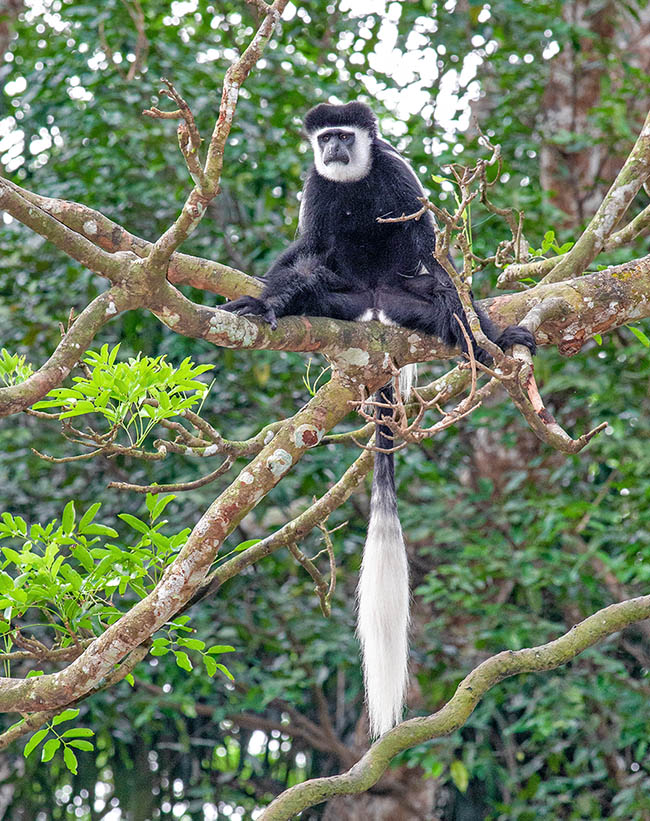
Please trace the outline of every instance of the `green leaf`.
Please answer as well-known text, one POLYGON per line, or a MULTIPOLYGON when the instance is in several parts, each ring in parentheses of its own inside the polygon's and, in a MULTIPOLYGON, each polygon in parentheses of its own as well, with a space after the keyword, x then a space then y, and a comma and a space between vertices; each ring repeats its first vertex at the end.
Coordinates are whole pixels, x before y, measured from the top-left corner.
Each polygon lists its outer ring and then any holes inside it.
POLYGON ((78 528, 78 532, 81 534, 86 533, 85 528, 91 523, 101 506, 102 502, 96 502, 84 513, 79 523, 78 528))
POLYGON ((625 326, 630 330, 645 347, 650 347, 650 340, 642 330, 630 325, 625 326))
POLYGON ((453 782, 461 793, 465 793, 469 783, 469 773, 464 763, 460 760, 456 759, 450 764, 450 774, 453 782))
POLYGON ((69 501, 66 505, 64 509, 61 521, 65 533, 70 533, 74 530, 75 516, 75 509, 73 501, 69 501))
POLYGON ((57 738, 52 738, 47 741, 43 747, 41 755, 41 761, 46 762, 52 759, 54 755, 61 745, 61 741, 57 738))
POLYGON ((144 534, 148 533, 150 529, 148 525, 140 520, 136 517, 130 514, 126 513, 119 513, 119 517, 137 531, 144 534))
POLYGON ((228 669, 225 665, 218 663, 216 665, 217 669, 221 671, 226 677, 232 681, 236 680, 235 679, 233 675, 228 669))
POLYGON ((156 496, 149 494, 147 496, 147 506, 150 512, 152 521, 155 521, 162 513, 168 504, 176 498, 176 495, 170 494, 163 496, 158 495, 156 496))
POLYGON ((207 653, 212 655, 217 654, 232 652, 236 652, 236 648, 232 646, 228 645, 212 645, 207 651, 207 653))
POLYGON ((75 727, 69 729, 62 733, 62 737, 69 738, 86 737, 90 737, 94 735, 94 731, 90 728, 82 727, 75 727))
POLYGON ((33 751, 49 733, 49 728, 45 728, 34 733, 26 744, 24 749, 23 754, 25 758, 29 756, 33 751))
POLYGON ((189 672, 194 668, 189 657, 186 652, 180 651, 174 651, 176 658, 176 662, 179 667, 189 672))
POLYGON ((202 651, 205 647, 205 642, 199 639, 191 638, 179 638, 177 642, 179 646, 183 646, 188 648, 194 650, 202 651))
POLYGON ((93 403, 87 400, 80 400, 70 409, 59 414, 60 419, 68 418, 93 412, 95 409, 93 403))
POLYGON ((93 751, 94 747, 93 743, 83 740, 74 740, 69 743, 69 746, 78 749, 86 751, 93 751))
POLYGON ((80 710, 77 708, 69 708, 54 717, 52 721, 52 725, 56 726, 66 721, 76 718, 79 714, 80 710))
POLYGON ((598 345, 601 346, 602 344, 602 336, 599 334, 593 334, 593 338, 598 345))
POLYGON ((84 535, 103 535, 115 538, 119 536, 118 532, 111 527, 105 525, 92 523, 92 524, 87 525, 84 531, 84 535))
POLYGON ((203 655, 203 662, 205 666, 207 672, 210 677, 214 677, 217 671, 217 663, 212 657, 208 655, 203 655))
POLYGON ((66 746, 63 751, 64 755, 64 761, 67 767, 73 774, 77 774, 78 763, 77 758, 72 749, 68 746, 66 746))
POLYGON ((71 547, 71 552, 74 557, 81 565, 86 572, 89 573, 94 569, 94 562, 88 550, 82 545, 78 544, 71 547))
POLYGON ((237 545, 233 552, 239 552, 248 549, 248 548, 257 544, 262 540, 260 539, 249 539, 237 545))

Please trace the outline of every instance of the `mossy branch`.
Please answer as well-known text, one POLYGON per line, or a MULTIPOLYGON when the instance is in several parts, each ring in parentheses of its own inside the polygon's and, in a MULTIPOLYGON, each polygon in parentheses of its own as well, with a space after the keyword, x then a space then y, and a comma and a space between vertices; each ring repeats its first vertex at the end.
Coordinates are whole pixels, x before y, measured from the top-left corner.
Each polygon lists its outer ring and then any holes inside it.
POLYGON ((515 651, 504 651, 484 661, 460 683, 453 697, 439 710, 430 716, 408 720, 381 737, 354 766, 340 775, 308 780, 291 788, 280 795, 260 816, 260 821, 287 821, 307 808, 339 795, 357 794, 366 791, 376 783, 397 754, 424 742, 449 734, 463 726, 483 696, 496 684, 512 675, 546 671, 559 667, 608 636, 634 623, 650 617, 650 596, 643 596, 612 605, 599 611, 573 627, 566 634, 547 644, 515 651))

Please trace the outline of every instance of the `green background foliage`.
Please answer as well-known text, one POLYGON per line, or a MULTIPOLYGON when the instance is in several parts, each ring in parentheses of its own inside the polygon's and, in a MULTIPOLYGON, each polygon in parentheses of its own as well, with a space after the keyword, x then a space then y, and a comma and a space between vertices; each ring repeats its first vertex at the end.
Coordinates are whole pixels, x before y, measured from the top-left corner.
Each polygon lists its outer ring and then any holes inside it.
MULTIPOLYGON (((411 560, 415 618, 411 663, 419 685, 414 707, 424 713, 441 706, 470 668, 493 652, 545 642, 613 599, 648 591, 650 371, 646 347, 624 328, 567 361, 545 350, 537 357, 537 375, 550 408, 576 435, 605 420, 609 428, 578 456, 560 456, 536 441, 506 401, 490 405, 436 439, 397 456, 400 505, 411 560)), ((343 763, 311 730, 296 732, 296 712, 318 725, 319 698, 323 695, 338 735, 351 744, 362 705, 358 652, 354 636, 354 592, 364 534, 368 494, 363 490, 333 515, 331 524, 349 523, 333 535, 339 570, 331 617, 325 620, 306 574, 282 551, 241 575, 161 635, 133 678, 80 704, 80 722, 94 730, 94 750, 78 749, 76 774, 56 749, 47 764, 12 747, 0 780, 8 789, 5 817, 15 819, 103 818, 114 807, 129 819, 248 819, 278 791, 302 778, 339 772, 343 763), (203 660, 215 644, 224 653, 235 682, 203 660)), ((495 199, 526 210, 526 234, 534 248, 553 227, 560 242, 576 238, 538 186, 540 145, 561 142, 568 152, 603 141, 624 153, 637 129, 630 102, 648 95, 648 77, 624 62, 617 87, 603 81, 593 134, 548 133, 541 104, 554 51, 580 47, 583 31, 563 18, 564 3, 496 0, 487 15, 482 4, 388 3, 383 14, 351 11, 345 0, 290 9, 242 94, 228 148, 221 194, 184 250, 260 275, 295 234, 301 178, 309 161, 300 133, 300 115, 318 100, 371 99, 386 135, 408 154, 425 184, 442 200, 449 195, 431 179, 447 161, 471 162, 480 151, 464 120, 471 83, 481 84, 480 127, 502 146, 508 180, 495 199), (480 56, 477 76, 457 74, 458 111, 442 110, 443 84, 480 56), (428 61, 427 81, 392 69, 407 57, 428 61), (387 38, 398 52, 379 60, 387 38), (421 96, 408 101, 413 82, 421 96)), ((158 103, 159 77, 168 77, 189 103, 204 137, 210 134, 228 61, 250 41, 256 18, 244 2, 143 3, 149 50, 144 74, 128 82, 121 70, 135 47, 134 25, 120 0, 95 5, 57 0, 29 8, 14 24, 15 37, 0 67, 0 157, 5 174, 36 193, 83 202, 151 241, 173 221, 191 185, 170 122, 142 118, 142 110, 158 103), (100 22, 112 50, 125 58, 111 66, 101 53, 100 22)), ((510 679, 491 691, 461 731, 403 754, 399 774, 437 779, 435 817, 446 819, 649 819, 650 765, 647 746, 650 648, 646 632, 632 627, 554 673, 510 679)), ((170 501, 157 551, 143 497, 106 488, 108 481, 169 482, 192 480, 208 471, 203 461, 176 455, 155 463, 119 457, 66 464, 45 463, 30 451, 71 455, 56 423, 23 415, 0 421, 0 484, 3 509, 33 525, 60 519, 47 538, 64 551, 71 500, 80 513, 101 500, 101 519, 116 550, 159 569, 229 477, 170 501)), ((230 439, 244 438, 305 403, 305 357, 287 353, 225 351, 174 334, 140 310, 107 325, 95 347, 121 345, 118 361, 139 355, 212 365, 202 415, 230 439)), ((0 227, 0 342, 37 368, 56 344, 71 308, 80 311, 106 284, 14 221, 0 227)), ((226 547, 268 534, 337 478, 357 453, 351 447, 316 448, 241 525, 226 547)), ((495 217, 473 212, 476 251, 489 254, 508 234, 495 217)), ((92 588, 122 610, 139 599, 149 584, 135 575, 117 591, 92 588)), ((476 295, 492 293, 498 271, 488 268, 476 278, 476 295)), ((81 629, 100 629, 105 601, 96 613, 79 615, 81 629)), ((6 523, 2 548, 22 543, 6 523)), ((40 612, 27 629, 47 636, 40 612)), ((213 304, 217 297, 188 289, 191 298, 213 304)), ((603 61, 612 59, 612 44, 600 43, 603 61)), ((320 548, 314 535, 302 547, 313 554, 320 548)), ((321 818, 323 807, 305 812, 303 818, 321 818)), ((14 664, 10 674, 26 675, 27 665, 14 664)), ((444 372, 434 365, 421 378, 444 372)))

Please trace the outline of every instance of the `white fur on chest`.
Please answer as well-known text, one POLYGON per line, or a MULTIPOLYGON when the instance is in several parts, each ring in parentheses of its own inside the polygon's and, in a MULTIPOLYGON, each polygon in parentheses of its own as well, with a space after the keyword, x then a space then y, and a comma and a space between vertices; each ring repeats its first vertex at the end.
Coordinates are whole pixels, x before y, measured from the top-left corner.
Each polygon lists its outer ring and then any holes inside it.
POLYGON ((397 324, 388 317, 382 309, 372 308, 367 308, 355 321, 367 322, 368 321, 378 321, 385 325, 392 326, 397 324))

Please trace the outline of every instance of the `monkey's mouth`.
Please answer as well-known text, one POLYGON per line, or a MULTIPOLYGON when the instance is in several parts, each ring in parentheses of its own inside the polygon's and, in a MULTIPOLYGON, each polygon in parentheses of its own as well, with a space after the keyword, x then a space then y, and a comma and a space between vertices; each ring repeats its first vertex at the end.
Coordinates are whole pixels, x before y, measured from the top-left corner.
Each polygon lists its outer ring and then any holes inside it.
POLYGON ((340 163, 344 165, 349 164, 349 158, 345 156, 337 156, 324 159, 324 163, 326 166, 335 163, 340 163))

